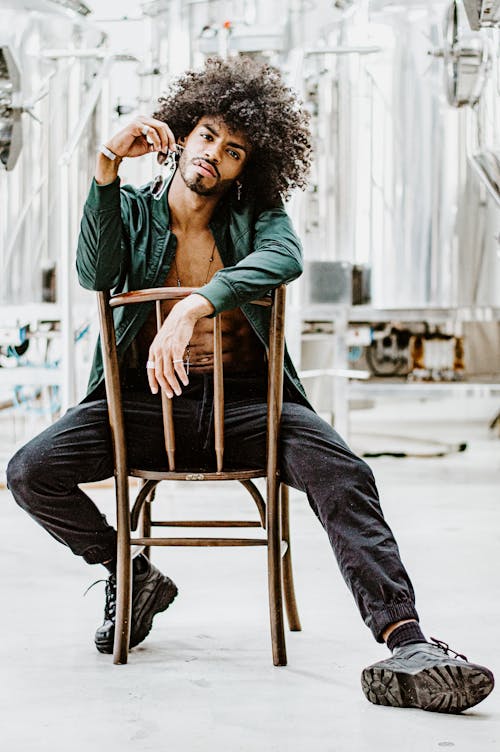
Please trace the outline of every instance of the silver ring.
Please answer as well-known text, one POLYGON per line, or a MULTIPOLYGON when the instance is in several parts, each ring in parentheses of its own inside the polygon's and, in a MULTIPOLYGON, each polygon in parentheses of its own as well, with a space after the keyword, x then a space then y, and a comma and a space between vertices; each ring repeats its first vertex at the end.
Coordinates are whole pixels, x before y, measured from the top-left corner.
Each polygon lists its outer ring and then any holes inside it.
POLYGON ((155 369, 155 362, 150 360, 149 359, 146 363, 146 369, 155 369))
POLYGON ((147 135, 150 130, 150 126, 146 125, 145 124, 141 131, 142 135, 147 136, 147 135))
POLYGON ((182 357, 181 359, 175 359, 171 362, 174 363, 179 363, 183 362, 183 361, 182 357))

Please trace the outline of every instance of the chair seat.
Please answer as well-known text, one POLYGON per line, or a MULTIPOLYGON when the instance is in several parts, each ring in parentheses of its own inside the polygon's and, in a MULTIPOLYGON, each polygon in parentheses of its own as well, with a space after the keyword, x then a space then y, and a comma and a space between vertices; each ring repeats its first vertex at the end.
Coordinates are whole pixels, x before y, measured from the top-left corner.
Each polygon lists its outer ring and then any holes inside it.
POLYGON ((176 471, 167 471, 132 469, 127 470, 130 476, 151 480, 206 481, 224 481, 233 480, 243 481, 266 476, 266 470, 262 468, 257 469, 249 469, 227 470, 219 472, 214 471, 202 472, 196 470, 176 471))

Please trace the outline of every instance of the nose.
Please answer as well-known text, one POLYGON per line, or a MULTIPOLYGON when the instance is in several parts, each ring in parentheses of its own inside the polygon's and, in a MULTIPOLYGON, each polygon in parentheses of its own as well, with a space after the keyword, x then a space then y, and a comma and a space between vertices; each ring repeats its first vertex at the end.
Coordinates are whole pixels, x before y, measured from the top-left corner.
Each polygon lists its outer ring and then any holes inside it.
POLYGON ((206 158, 216 164, 219 164, 221 160, 220 150, 220 146, 218 144, 213 143, 208 146, 208 144, 205 150, 205 154, 206 158))

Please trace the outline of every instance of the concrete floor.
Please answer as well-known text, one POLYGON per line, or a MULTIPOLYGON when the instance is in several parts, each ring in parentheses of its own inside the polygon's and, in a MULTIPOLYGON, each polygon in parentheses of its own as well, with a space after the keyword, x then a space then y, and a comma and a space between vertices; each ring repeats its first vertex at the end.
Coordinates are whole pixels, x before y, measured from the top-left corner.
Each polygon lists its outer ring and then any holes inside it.
MULTIPOLYGON (((288 634, 288 667, 272 667, 268 626, 264 549, 159 549, 154 557, 157 564, 174 578, 181 592, 173 607, 158 617, 147 641, 131 653, 128 666, 114 667, 109 657, 96 653, 92 635, 102 616, 104 585, 97 585, 83 598, 87 585, 104 575, 100 567, 89 568, 52 540, 15 506, 6 490, 0 492, 3 543, 1 552, 3 619, 0 698, 1 748, 13 752, 78 752, 91 749, 115 752, 171 750, 241 752, 348 752, 427 752, 449 748, 471 752, 499 749, 499 691, 461 717, 371 706, 361 693, 359 677, 362 667, 387 655, 386 647, 376 644, 361 621, 337 568, 325 535, 301 494, 292 493, 293 540, 297 590, 304 632, 288 634)), ((361 435, 376 431, 470 442, 467 452, 438 459, 372 460, 386 515, 398 539, 402 555, 414 581, 424 631, 500 673, 499 641, 500 587, 498 568, 500 529, 500 439, 488 435, 487 421, 462 403, 442 403, 440 407, 416 403, 403 409, 400 404, 354 415, 353 447, 360 449, 389 441, 361 435)), ((248 514, 247 498, 225 486, 198 485, 192 488, 189 515, 203 515, 209 501, 214 514, 248 514)), ((160 490, 158 505, 168 498, 177 514, 188 515, 183 488, 173 484, 160 490)), ((92 489, 96 501, 112 517, 113 503, 111 489, 92 489)))

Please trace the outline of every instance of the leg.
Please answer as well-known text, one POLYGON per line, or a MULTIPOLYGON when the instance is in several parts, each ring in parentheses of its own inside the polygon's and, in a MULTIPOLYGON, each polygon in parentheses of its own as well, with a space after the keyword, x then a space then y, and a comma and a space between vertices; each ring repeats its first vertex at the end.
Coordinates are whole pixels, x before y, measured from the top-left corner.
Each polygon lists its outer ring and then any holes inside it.
POLYGON ((113 476, 113 465, 105 401, 101 400, 79 405, 71 409, 60 419, 18 451, 11 460, 7 469, 7 482, 16 502, 53 536, 91 564, 107 561, 116 557, 116 533, 89 497, 78 487, 79 483, 97 481, 113 476))
POLYGON ((413 587, 402 563, 397 545, 381 510, 373 474, 365 462, 353 454, 334 429, 307 408, 294 404, 287 404, 283 417, 282 440, 282 481, 305 492, 312 507, 328 535, 342 574, 354 597, 363 619, 379 643, 383 641, 382 634, 387 627, 400 620, 419 619, 415 608, 413 587))
MULTIPOLYGON (((327 532, 344 578, 352 591, 363 618, 378 641, 388 638, 395 624, 418 620, 411 583, 401 561, 396 543, 380 509, 373 475, 367 465, 353 454, 335 431, 315 414, 300 405, 286 403, 283 410, 282 429, 282 481, 306 492, 311 505, 327 532)), ((451 657, 447 645, 440 643, 432 645, 424 641, 395 647, 393 657, 368 667, 362 673, 362 686, 367 699, 376 704, 414 708, 447 713, 459 713, 481 702, 493 690, 494 678, 488 668, 468 662, 463 656, 451 657)), ((238 405, 233 412, 233 434, 228 446, 238 448, 233 455, 233 462, 252 466, 262 464, 265 448, 265 409, 254 404, 242 421, 243 407, 238 405)))
POLYGON ((287 543, 287 549, 282 559, 283 571, 283 587, 289 627, 291 631, 301 631, 301 624, 296 601, 293 576, 289 518, 289 489, 285 484, 281 484, 281 503, 282 525, 282 539, 287 543))
MULTIPOLYGON (((91 499, 79 488, 78 484, 102 480, 113 476, 113 459, 106 401, 101 398, 78 405, 19 450, 10 461, 7 470, 8 485, 17 503, 53 536, 91 564, 105 562, 116 559, 116 533, 91 499)), ((161 411, 158 399, 146 394, 126 393, 124 400, 124 411, 129 465, 139 467, 161 467, 165 465, 165 457, 161 411)), ((187 401, 179 401, 180 425, 193 425, 191 403, 187 401)), ((180 459, 186 461, 185 456, 193 444, 187 439, 180 442, 180 459)))
MULTIPOLYGON (((305 492, 312 507, 328 535, 342 573, 354 597, 363 618, 378 641, 382 642, 382 632, 396 621, 407 619, 418 619, 412 585, 401 561, 397 545, 381 511, 373 475, 364 461, 355 456, 334 430, 313 411, 301 405, 287 402, 283 408, 281 432, 281 479, 283 483, 305 492)), ((227 460, 232 464, 261 465, 265 454, 265 404, 236 402, 226 407, 227 460)))
POLYGON ((284 629, 282 576, 282 548, 279 480, 275 473, 268 473, 266 480, 267 490, 266 503, 267 550, 268 566, 268 585, 273 660, 274 666, 283 666, 287 665, 286 647, 284 629))
MULTIPOLYGON (((71 409, 58 421, 16 453, 9 464, 7 474, 9 486, 17 502, 54 537, 91 564, 106 562, 111 572, 117 555, 116 532, 108 523, 90 498, 77 487, 79 483, 101 480, 113 475, 113 463, 106 401, 101 399, 82 403, 71 409)), ((127 395, 124 404, 126 434, 134 439, 129 444, 129 460, 136 465, 164 464, 161 414, 154 399, 141 395, 135 396, 127 395)), ((151 628, 152 615, 167 607, 178 592, 171 580, 150 566, 147 572, 134 571, 134 584, 132 596, 132 646, 143 640, 151 628)), ((96 646, 101 652, 112 652, 116 611, 116 579, 112 573, 106 587, 105 623, 97 630, 95 638, 96 646)))

